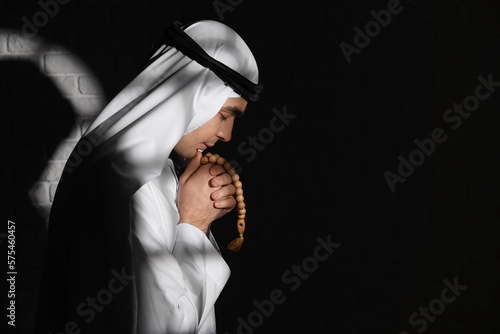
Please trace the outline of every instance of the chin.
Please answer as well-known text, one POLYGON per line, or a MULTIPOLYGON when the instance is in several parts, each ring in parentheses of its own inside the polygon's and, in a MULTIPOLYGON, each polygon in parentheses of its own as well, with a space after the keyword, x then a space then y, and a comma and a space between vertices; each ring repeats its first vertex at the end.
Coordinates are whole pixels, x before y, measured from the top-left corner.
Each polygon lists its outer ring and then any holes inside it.
MULTIPOLYGON (((184 156, 184 158, 191 159, 195 157, 198 151, 198 150, 196 147, 193 151, 189 151, 189 154, 186 154, 189 156, 184 156)), ((204 153, 202 152, 201 152, 202 154, 204 153)))
POLYGON ((180 157, 187 159, 191 159, 195 157, 197 151, 192 152, 191 150, 191 152, 187 153, 189 152, 185 152, 179 155, 182 156, 180 157))
POLYGON ((174 151, 181 157, 186 159, 190 159, 194 157, 196 153, 195 151, 193 154, 191 150, 179 150, 174 148, 174 151))

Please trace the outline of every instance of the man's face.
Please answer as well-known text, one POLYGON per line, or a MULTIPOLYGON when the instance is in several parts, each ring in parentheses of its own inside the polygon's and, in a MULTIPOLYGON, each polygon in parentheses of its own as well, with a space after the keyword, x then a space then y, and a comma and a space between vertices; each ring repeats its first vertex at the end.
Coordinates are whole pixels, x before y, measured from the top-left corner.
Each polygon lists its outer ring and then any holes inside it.
POLYGON ((194 157, 198 149, 203 150, 214 145, 219 140, 226 142, 230 140, 235 117, 243 113, 247 105, 247 101, 240 97, 236 98, 228 98, 217 115, 216 115, 209 121, 200 127, 183 136, 174 148, 175 152, 181 156, 190 159, 194 157))

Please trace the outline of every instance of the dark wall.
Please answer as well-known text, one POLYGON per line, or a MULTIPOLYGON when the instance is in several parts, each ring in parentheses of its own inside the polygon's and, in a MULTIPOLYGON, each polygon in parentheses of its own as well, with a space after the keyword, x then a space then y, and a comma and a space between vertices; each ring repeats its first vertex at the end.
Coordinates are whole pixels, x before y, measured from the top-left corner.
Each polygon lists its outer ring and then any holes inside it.
MULTIPOLYGON (((317 2, 289 1, 86 1, 72 0, 62 6, 36 34, 81 56, 103 86, 105 100, 109 100, 137 73, 151 46, 161 36, 163 28, 175 19, 186 22, 202 19, 223 20, 245 39, 256 56, 265 90, 263 99, 249 108, 247 115, 237 121, 231 142, 213 149, 239 163, 248 208, 245 246, 239 255, 222 250, 233 273, 216 306, 219 333, 440 333, 498 333, 500 329, 499 250, 499 160, 500 52, 500 6, 491 1, 383 1, 340 0, 317 2), (383 23, 375 24, 375 15, 383 23)), ((16 209, 21 202, 30 207, 24 191, 38 178, 39 167, 20 175, 16 165, 28 156, 42 166, 54 151, 50 140, 63 140, 73 113, 70 106, 59 104, 16 105, 16 96, 38 102, 58 93, 44 82, 43 75, 22 64, 22 52, 16 62, 0 64, 2 81, 1 115, 10 121, 2 136, 9 148, 2 159, 5 203, 10 198, 7 218, 19 225, 17 237, 20 263, 17 288, 22 296, 17 319, 28 319, 16 327, 18 333, 29 333, 37 281, 24 278, 28 272, 36 277, 40 264, 35 255, 43 248, 44 230, 39 228, 37 214, 23 215, 16 209), (21 115, 35 109, 46 114, 38 123, 42 128, 60 124, 62 139, 48 131, 19 131, 21 115), (32 89, 8 94, 7 89, 21 72, 32 89), (42 156, 23 152, 22 144, 45 141, 42 156), (64 117, 56 113, 66 109, 64 117)), ((18 30, 42 8, 38 2, 14 1, 2 3, 0 25, 3 32, 18 30)), ((222 247, 235 236, 235 215, 228 215, 212 227, 222 247)))

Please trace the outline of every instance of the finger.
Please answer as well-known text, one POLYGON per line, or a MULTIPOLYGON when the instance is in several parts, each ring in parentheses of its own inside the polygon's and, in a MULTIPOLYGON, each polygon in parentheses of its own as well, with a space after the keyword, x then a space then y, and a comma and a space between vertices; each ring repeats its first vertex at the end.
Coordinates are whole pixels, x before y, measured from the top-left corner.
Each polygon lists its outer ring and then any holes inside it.
POLYGON ((227 198, 220 199, 214 202, 214 207, 218 209, 226 209, 230 210, 234 208, 236 205, 236 200, 233 198, 235 197, 225 197, 227 198))
POLYGON ((231 184, 232 183, 232 179, 230 175, 226 173, 225 173, 211 179, 209 182, 210 187, 220 187, 231 184))
POLYGON ((217 176, 225 172, 224 168, 222 166, 218 165, 213 165, 210 169, 210 175, 215 176, 217 176))
POLYGON ((187 166, 184 172, 181 176, 179 180, 180 183, 183 184, 187 181, 192 174, 200 167, 200 161, 202 156, 201 152, 197 151, 194 157, 189 161, 187 166))
POLYGON ((227 197, 233 196, 235 193, 235 189, 234 185, 230 184, 217 190, 212 193, 211 196, 212 200, 215 200, 227 197))

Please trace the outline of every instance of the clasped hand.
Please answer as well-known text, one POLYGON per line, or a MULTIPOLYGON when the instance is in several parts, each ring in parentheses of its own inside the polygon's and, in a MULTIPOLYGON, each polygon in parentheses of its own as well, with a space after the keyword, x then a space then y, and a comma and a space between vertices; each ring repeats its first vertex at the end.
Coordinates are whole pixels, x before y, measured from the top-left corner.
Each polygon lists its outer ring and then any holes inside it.
POLYGON ((194 158, 190 160, 184 172, 179 179, 179 188, 177 202, 178 209, 180 217, 179 223, 188 223, 198 228, 207 234, 212 222, 228 213, 235 207, 236 203, 234 196, 235 192, 235 188, 232 183, 231 176, 226 172, 222 166, 209 163, 205 165, 201 165, 200 161, 202 156, 201 152, 197 152, 194 158))

